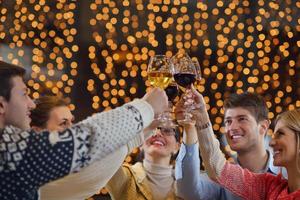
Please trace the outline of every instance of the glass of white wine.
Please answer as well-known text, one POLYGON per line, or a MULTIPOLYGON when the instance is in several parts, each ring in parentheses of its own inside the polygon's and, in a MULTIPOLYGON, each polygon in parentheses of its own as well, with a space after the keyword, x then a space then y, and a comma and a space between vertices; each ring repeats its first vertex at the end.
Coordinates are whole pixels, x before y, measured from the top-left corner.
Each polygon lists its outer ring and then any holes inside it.
MULTIPOLYGON (((152 57, 151 56, 148 66, 148 81, 149 79, 151 85, 155 87, 158 87, 165 90, 173 80, 174 67, 172 63, 170 62, 170 58, 164 55, 156 55, 152 57)), ((172 117, 171 110, 172 112, 172 104, 169 103, 169 110, 165 112, 158 116, 157 120, 159 121, 160 125, 160 127, 169 128, 173 128, 177 126, 172 117)))

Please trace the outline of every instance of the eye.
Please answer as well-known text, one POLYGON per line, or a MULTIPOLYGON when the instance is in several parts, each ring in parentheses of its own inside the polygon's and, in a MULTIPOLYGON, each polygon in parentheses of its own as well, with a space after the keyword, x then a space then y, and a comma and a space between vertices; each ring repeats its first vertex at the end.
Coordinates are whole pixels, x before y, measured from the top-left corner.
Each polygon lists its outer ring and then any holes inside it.
POLYGON ((161 128, 161 133, 165 135, 171 135, 175 134, 174 130, 172 129, 165 128, 161 128))
POLYGON ((228 119, 227 118, 224 122, 225 125, 227 126, 231 124, 232 122, 232 120, 228 119))
POLYGON ((285 133, 281 131, 278 131, 273 134, 273 138, 277 138, 277 139, 285 135, 285 133))
POLYGON ((238 120, 241 122, 249 120, 245 117, 240 117, 238 120))
POLYGON ((64 121, 58 125, 65 127, 67 126, 67 121, 64 121))

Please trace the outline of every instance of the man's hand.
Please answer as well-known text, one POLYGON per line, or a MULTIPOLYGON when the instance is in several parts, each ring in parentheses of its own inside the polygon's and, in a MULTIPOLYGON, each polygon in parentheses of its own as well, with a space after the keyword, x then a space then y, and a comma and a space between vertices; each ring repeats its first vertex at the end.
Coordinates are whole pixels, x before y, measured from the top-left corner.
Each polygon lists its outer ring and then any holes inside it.
POLYGON ((159 88, 155 88, 150 91, 151 92, 146 93, 142 99, 146 101, 152 106, 155 116, 157 116, 162 113, 168 109, 168 98, 164 90, 163 90, 159 88))

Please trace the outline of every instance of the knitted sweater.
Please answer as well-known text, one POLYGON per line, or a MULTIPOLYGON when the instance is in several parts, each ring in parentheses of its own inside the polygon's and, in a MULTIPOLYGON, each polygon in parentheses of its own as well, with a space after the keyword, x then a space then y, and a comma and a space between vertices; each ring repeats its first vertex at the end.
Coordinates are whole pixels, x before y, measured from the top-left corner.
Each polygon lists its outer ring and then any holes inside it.
MULTIPOLYGON (((28 200, 33 199, 38 199, 38 190, 42 185, 74 172, 79 172, 85 167, 102 160, 108 155, 125 145, 131 148, 142 143, 143 139, 142 129, 152 122, 154 115, 153 110, 149 104, 142 100, 137 100, 118 108, 107 112, 96 114, 60 133, 54 132, 50 133, 46 131, 37 134, 33 131, 23 131, 17 128, 11 126, 7 126, 0 130, 0 200, 13 199, 24 199, 28 200)), ((104 163, 104 165, 110 165, 110 163, 104 163)), ((98 171, 98 173, 107 173, 98 171)))
POLYGON ((74 173, 67 176, 58 180, 51 182, 45 185, 40 188, 40 200, 82 200, 87 198, 98 192, 100 188, 104 187, 105 185, 122 164, 126 156, 129 152, 127 146, 124 146, 111 153, 102 159, 86 167, 78 173, 74 173))
POLYGON ((243 199, 248 200, 295 200, 300 200, 300 189, 292 193, 288 193, 288 185, 287 180, 281 177, 281 175, 273 175, 269 173, 263 173, 259 174, 251 172, 248 170, 242 168, 238 165, 228 163, 220 150, 218 140, 214 136, 213 130, 211 126, 204 126, 200 124, 210 121, 206 112, 199 117, 200 120, 197 121, 197 128, 199 145, 201 154, 209 176, 214 180, 230 191, 239 196, 243 199))

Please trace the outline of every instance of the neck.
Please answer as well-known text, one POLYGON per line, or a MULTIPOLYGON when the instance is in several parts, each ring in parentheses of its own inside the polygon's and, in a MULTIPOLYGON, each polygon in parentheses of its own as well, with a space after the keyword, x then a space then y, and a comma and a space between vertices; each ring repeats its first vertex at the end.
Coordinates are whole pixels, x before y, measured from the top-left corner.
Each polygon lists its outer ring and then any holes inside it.
POLYGON ((288 166, 287 168, 288 178, 288 182, 289 192, 291 193, 295 191, 300 189, 300 173, 297 169, 296 165, 291 166, 293 167, 288 166))
POLYGON ((145 155, 145 159, 146 159, 150 162, 156 164, 165 166, 169 166, 170 164, 170 158, 171 158, 170 156, 166 157, 161 157, 153 156, 146 154, 145 155))
POLYGON ((3 129, 4 128, 4 124, 3 120, 0 120, 0 129, 3 129))
POLYGON ((268 160, 268 155, 267 151, 263 148, 253 148, 253 150, 249 151, 244 151, 238 152, 238 157, 237 157, 239 162, 242 167, 248 169, 253 172, 258 173, 263 171, 264 170, 268 160))

